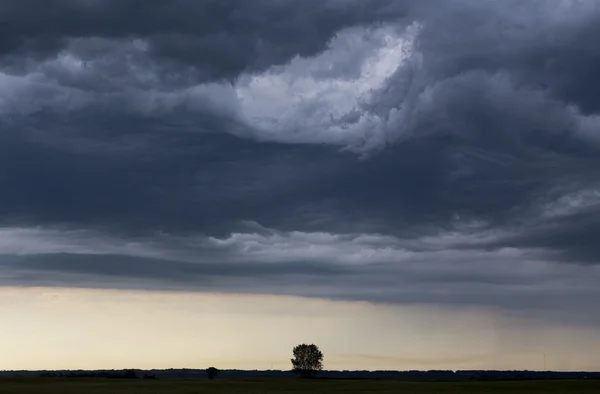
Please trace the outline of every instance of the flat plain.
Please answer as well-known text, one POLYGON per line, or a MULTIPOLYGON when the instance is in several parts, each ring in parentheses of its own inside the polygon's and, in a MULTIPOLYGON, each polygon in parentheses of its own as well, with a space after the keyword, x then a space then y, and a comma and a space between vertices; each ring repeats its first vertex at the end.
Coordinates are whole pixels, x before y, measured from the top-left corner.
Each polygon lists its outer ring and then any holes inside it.
POLYGON ((600 394, 600 380, 495 382, 419 382, 360 380, 331 380, 319 379, 311 380, 289 379, 243 379, 210 381, 204 380, 136 380, 132 381, 91 379, 64 379, 20 378, 18 379, 0 379, 0 393, 5 394, 159 394, 267 394, 304 393, 317 394, 340 393, 348 394, 357 393, 375 393, 388 394, 395 393, 418 394, 442 394, 447 393, 484 394, 488 393, 535 394, 569 393, 576 394, 600 394))

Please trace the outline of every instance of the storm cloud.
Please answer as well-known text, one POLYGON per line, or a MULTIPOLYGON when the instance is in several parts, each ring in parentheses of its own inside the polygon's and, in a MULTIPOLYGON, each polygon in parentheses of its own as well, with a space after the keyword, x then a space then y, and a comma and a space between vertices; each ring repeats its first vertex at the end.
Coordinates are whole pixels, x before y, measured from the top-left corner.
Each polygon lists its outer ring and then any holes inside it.
POLYGON ((597 309, 600 248, 595 236, 600 230, 600 66, 600 5, 592 1, 467 1, 327 0, 194 1, 64 0, 49 10, 41 0, 14 0, 0 4, 0 283, 7 285, 44 285, 165 289, 286 294, 380 302, 481 304, 511 310, 542 309, 585 320, 597 309))

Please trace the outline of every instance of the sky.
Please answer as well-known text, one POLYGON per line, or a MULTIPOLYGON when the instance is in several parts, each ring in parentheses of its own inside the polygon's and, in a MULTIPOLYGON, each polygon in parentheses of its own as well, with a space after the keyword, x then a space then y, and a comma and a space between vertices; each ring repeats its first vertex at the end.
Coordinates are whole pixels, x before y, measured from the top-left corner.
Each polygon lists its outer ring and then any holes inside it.
POLYGON ((0 4, 0 358, 0 369, 79 368, 288 368, 293 345, 313 341, 323 350, 325 369, 513 369, 600 370, 600 242, 600 61, 600 3, 592 0, 204 0, 52 0, 3 0, 0 4))

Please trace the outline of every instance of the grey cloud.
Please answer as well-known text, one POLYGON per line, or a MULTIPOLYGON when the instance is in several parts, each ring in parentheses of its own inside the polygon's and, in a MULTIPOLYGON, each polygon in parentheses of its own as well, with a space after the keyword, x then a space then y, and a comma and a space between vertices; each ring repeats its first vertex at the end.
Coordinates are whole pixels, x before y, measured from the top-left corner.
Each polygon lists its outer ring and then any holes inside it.
POLYGON ((393 1, 264 1, 201 2, 63 1, 41 21, 33 1, 3 2, 0 9, 1 76, 0 106, 0 213, 3 226, 56 227, 116 235, 124 240, 151 239, 147 253, 79 251, 77 256, 57 238, 47 241, 61 247, 24 257, 4 256, 4 284, 52 283, 206 290, 186 280, 192 278, 221 291, 268 292, 387 302, 479 303, 510 308, 578 304, 581 310, 592 311, 600 252, 594 240, 599 228, 600 109, 598 105, 598 31, 600 11, 594 2, 393 1), (231 242, 221 248, 181 244, 187 236, 231 242), (340 238, 327 247, 314 234, 339 234, 340 238), (361 244, 351 236, 377 233, 377 240, 361 244), (307 241, 285 240, 292 233, 309 234, 307 241), (352 250, 365 266, 353 266, 352 250), (311 245, 328 249, 311 256, 311 245), (155 241, 159 232, 173 237, 155 241), (285 238, 274 245, 268 236, 285 238))
POLYGON ((341 275, 347 272, 347 268, 314 263, 308 264, 272 264, 256 262, 249 264, 231 263, 227 264, 209 263, 194 263, 128 256, 110 255, 60 254, 41 254, 16 258, 9 258, 10 265, 16 269, 44 274, 66 272, 94 276, 102 276, 122 278, 142 278, 158 280, 168 279, 180 282, 198 282, 202 283, 203 279, 226 276, 249 278, 265 278, 276 275, 312 275, 316 276, 329 275, 341 275))
POLYGON ((508 245, 520 248, 531 248, 542 250, 540 257, 572 264, 599 264, 600 248, 597 241, 597 235, 600 230, 600 212, 597 204, 591 208, 578 210, 569 214, 553 217, 538 221, 529 225, 524 225, 518 233, 502 238, 493 241, 489 246, 493 248, 508 245))

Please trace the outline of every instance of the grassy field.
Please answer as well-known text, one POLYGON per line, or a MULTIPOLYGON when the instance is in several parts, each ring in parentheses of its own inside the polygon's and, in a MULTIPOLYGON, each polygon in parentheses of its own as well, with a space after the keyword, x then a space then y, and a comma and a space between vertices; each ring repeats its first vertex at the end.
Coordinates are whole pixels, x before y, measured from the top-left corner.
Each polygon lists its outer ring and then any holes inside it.
POLYGON ((150 381, 146 380, 130 381, 78 379, 69 380, 57 379, 0 379, 0 394, 39 394, 43 393, 70 394, 177 394, 230 393, 234 394, 303 393, 317 394, 336 393, 389 393, 426 394, 459 393, 471 394, 486 393, 510 393, 535 394, 556 393, 583 394, 600 393, 600 381, 539 381, 517 382, 476 382, 444 383, 380 381, 358 380, 304 380, 288 379, 222 380, 209 381, 203 380, 162 380, 150 381))

